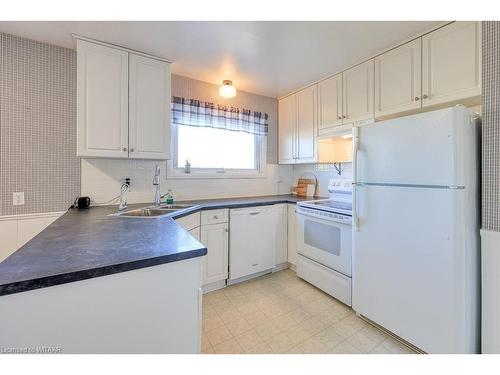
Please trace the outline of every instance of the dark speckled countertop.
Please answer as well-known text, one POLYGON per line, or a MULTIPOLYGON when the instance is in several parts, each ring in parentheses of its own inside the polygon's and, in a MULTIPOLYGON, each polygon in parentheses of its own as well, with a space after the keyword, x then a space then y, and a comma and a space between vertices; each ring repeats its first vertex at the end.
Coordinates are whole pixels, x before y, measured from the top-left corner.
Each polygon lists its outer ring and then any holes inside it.
MULTIPOLYGON (((222 208, 238 208, 283 203, 294 203, 302 199, 292 195, 276 195, 270 196, 249 197, 176 202, 197 205, 191 209, 165 217, 157 218, 136 218, 107 216, 118 211, 116 206, 93 207, 87 210, 71 209, 21 248, 0 263, 0 296, 112 274, 206 255, 207 249, 176 223, 173 219, 203 210, 222 208)), ((148 206, 148 204, 129 205, 129 210, 148 206)))

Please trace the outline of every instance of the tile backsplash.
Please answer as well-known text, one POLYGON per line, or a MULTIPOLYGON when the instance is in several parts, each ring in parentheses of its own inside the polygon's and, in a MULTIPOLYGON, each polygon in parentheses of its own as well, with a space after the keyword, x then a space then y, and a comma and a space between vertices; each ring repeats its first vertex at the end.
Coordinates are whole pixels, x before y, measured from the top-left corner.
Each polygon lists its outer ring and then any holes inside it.
POLYGON ((260 195, 285 194, 290 192, 292 166, 265 165, 265 177, 253 179, 170 179, 166 174, 166 161, 143 160, 81 159, 81 194, 90 196, 94 203, 104 203, 118 196, 123 177, 131 177, 130 191, 126 193, 127 203, 148 203, 153 201, 154 195, 154 189, 152 182, 155 164, 161 166, 161 191, 163 195, 168 189, 172 189, 175 200, 188 200, 260 195))
POLYGON ((482 22, 482 95, 483 99, 482 110, 482 228, 489 230, 500 231, 500 62, 500 22, 496 21, 482 22))
POLYGON ((0 32, 0 202, 0 215, 9 215, 61 211, 67 209, 79 193, 80 185, 80 175, 79 162, 76 156, 76 51, 6 34, 0 32), (13 206, 12 192, 25 192, 25 205, 13 206))

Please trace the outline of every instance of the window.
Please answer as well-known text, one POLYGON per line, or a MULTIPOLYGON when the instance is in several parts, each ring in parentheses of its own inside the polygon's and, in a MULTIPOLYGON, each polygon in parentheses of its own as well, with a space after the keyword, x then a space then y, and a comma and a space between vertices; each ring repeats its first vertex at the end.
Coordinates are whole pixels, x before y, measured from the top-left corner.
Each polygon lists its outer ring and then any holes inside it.
POLYGON ((209 103, 173 97, 172 108, 172 129, 173 157, 170 175, 174 177, 184 178, 215 177, 259 177, 261 173, 261 167, 263 163, 265 144, 265 136, 267 132, 267 115, 231 107, 219 106, 209 103), (186 165, 186 160, 190 163, 189 174, 186 165))

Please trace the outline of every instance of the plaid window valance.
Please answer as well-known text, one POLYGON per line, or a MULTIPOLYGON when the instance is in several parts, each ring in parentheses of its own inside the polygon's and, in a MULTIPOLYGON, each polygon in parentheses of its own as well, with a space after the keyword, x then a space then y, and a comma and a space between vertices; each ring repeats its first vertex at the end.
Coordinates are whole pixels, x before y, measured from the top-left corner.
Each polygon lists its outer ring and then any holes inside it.
POLYGON ((203 101, 172 96, 172 120, 174 124, 198 127, 209 127, 249 133, 257 135, 267 135, 268 131, 268 114, 259 112, 206 102, 203 101))

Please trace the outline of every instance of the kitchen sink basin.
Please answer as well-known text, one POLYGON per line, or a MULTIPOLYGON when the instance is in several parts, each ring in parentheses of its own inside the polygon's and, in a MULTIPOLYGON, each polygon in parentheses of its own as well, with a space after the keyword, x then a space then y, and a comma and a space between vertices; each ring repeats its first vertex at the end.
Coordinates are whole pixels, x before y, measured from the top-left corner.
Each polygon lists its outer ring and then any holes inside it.
POLYGON ((110 215, 111 216, 123 217, 146 218, 157 218, 169 215, 176 212, 194 207, 194 205, 173 205, 171 206, 149 207, 126 211, 110 215))

